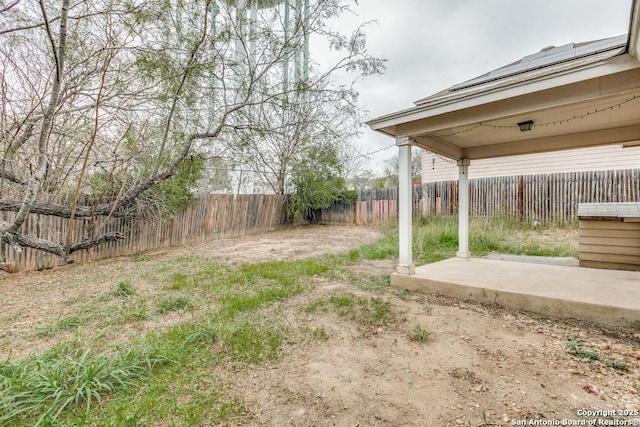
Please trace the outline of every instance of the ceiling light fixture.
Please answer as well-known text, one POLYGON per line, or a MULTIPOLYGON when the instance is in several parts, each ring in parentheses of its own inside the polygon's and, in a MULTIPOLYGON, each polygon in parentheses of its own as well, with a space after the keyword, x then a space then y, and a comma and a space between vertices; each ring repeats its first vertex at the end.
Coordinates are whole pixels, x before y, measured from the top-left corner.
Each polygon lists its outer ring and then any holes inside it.
POLYGON ((521 132, 531 131, 534 123, 532 120, 527 120, 529 121, 526 121, 518 123, 518 126, 521 132))

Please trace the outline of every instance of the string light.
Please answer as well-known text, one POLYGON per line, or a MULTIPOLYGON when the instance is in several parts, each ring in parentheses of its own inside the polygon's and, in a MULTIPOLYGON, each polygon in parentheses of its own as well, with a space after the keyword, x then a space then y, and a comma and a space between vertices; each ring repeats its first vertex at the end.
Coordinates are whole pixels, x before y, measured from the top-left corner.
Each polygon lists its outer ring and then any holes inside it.
POLYGON ((429 135, 429 137, 442 138, 459 135, 472 132, 473 130, 486 125, 480 124, 476 124, 471 127, 464 130, 452 132, 447 134, 436 134, 438 135, 433 134, 429 135))
POLYGON ((371 159, 370 155, 371 156, 380 152, 387 150, 396 146, 396 145, 395 141, 394 143, 376 150, 363 154, 360 155, 360 157, 365 158, 369 160, 371 159))
MULTIPOLYGON (((624 101, 601 108, 595 108, 592 110, 587 110, 586 113, 548 122, 540 123, 534 123, 533 128, 556 126, 562 125, 573 121, 604 112, 611 111, 616 108, 620 108, 624 105, 637 99, 640 98, 640 95, 634 95, 634 96, 625 100, 624 101)), ((494 125, 490 123, 480 122, 466 129, 445 134, 435 134, 429 135, 430 137, 443 138, 469 133, 481 127, 489 128, 499 130, 519 130, 518 125, 494 125)))
POLYGON ((438 159, 444 162, 451 164, 457 164, 457 161, 452 159, 446 158, 436 153, 431 152, 438 158, 438 159))

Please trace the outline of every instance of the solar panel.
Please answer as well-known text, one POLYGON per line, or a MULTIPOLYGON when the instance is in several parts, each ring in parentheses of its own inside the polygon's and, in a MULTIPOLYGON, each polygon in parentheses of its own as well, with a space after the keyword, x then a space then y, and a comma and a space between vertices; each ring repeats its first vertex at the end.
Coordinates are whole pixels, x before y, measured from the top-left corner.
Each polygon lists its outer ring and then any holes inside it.
MULTIPOLYGON (((557 47, 553 46, 542 50, 536 53, 525 57, 516 63, 500 68, 482 76, 455 85, 450 88, 450 91, 454 91, 496 80, 506 77, 527 72, 533 70, 609 51, 614 51, 626 48, 627 39, 627 35, 623 35, 578 45, 571 43, 557 47)), ((623 51, 611 52, 617 54, 623 51)))

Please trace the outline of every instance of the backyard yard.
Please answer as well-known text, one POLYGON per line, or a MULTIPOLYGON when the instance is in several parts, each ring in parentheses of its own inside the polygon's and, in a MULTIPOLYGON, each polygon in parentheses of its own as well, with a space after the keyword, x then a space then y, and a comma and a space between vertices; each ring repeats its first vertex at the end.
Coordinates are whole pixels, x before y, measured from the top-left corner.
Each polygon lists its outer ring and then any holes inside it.
MULTIPOLYGON (((640 412, 640 334, 631 330, 616 330, 582 322, 558 320, 439 296, 407 292, 389 287, 389 276, 397 260, 397 230, 393 227, 312 226, 187 246, 41 271, 7 275, 0 279, 0 425, 193 426, 209 425, 320 426, 506 426, 529 420, 615 421, 640 412)), ((471 250, 480 256, 492 252, 555 256, 577 255, 576 228, 547 228, 473 220, 471 250)), ((418 263, 432 262, 455 254, 457 233, 454 220, 425 218, 416 220, 413 252, 418 263)))

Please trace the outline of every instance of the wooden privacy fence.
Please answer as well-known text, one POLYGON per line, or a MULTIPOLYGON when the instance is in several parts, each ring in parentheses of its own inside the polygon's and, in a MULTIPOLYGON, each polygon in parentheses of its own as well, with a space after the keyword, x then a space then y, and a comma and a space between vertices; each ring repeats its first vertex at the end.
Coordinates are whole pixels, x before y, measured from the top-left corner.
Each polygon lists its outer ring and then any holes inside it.
MULTIPOLYGON (((72 241, 111 231, 116 231, 124 234, 126 239, 108 243, 72 254, 75 261, 94 260, 132 254, 142 251, 215 239, 233 237, 282 228, 287 224, 285 206, 286 196, 278 195, 232 195, 206 194, 198 196, 197 202, 192 206, 181 210, 171 219, 159 221, 145 221, 130 218, 114 219, 105 224, 105 218, 98 217, 95 221, 90 219, 74 219, 72 230, 72 241)), ((0 261, 16 263, 16 270, 29 270, 50 268, 64 263, 61 259, 53 255, 27 248, 18 254, 7 245, 0 245, 0 261)), ((34 235, 52 241, 65 242, 69 219, 32 214, 27 218, 22 230, 25 234, 34 235)), ((9 212, 0 212, 0 218, 9 221, 16 214, 9 212)), ((57 200, 59 204, 65 200, 57 200)))
MULTIPOLYGON (((179 212, 171 219, 160 221, 144 221, 137 219, 117 219, 106 222, 105 218, 74 220, 71 228, 72 242, 111 231, 123 233, 127 239, 108 243, 72 254, 75 260, 81 261, 102 259, 160 248, 279 229, 287 225, 286 210, 286 195, 227 195, 209 194, 200 196, 194 205, 179 212)), ((470 179, 470 214, 478 216, 503 216, 529 222, 533 221, 564 223, 576 220, 578 203, 625 202, 640 202, 640 169, 628 170, 516 176, 475 179, 470 179)), ((321 211, 318 221, 328 224, 374 224, 397 219, 398 193, 397 188, 359 190, 355 201, 347 204, 339 203, 321 211)), ((414 209, 424 214, 456 214, 458 209, 458 181, 447 181, 413 186, 414 209)), ((56 256, 26 248, 19 254, 6 245, 0 245, 0 262, 16 263, 16 270, 44 269, 60 265, 64 262, 56 256)), ((32 214, 27 219, 21 230, 26 234, 64 243, 68 228, 68 219, 32 214)), ((15 214, 11 212, 0 212, 0 219, 10 221, 15 214)), ((51 200, 63 204, 69 200, 51 200)))
POLYGON ((365 189, 359 190, 355 201, 351 203, 345 203, 337 202, 332 204, 329 208, 321 210, 319 218, 319 222, 323 224, 354 224, 359 225, 376 224, 396 219, 397 217, 397 209, 398 189, 394 187, 382 189, 365 189))
MULTIPOLYGON (((622 202, 640 202, 640 169, 589 172, 576 172, 540 175, 526 175, 473 179, 469 181, 470 214, 477 216, 504 216, 527 222, 538 221, 542 223, 568 223, 576 220, 578 203, 622 202)), ((397 201, 398 193, 396 188, 359 190, 356 202, 352 204, 337 204, 322 212, 321 222, 332 223, 373 224, 397 218, 397 201)), ((415 211, 426 215, 433 214, 449 215, 458 213, 458 181, 443 181, 413 186, 413 207, 415 211)))
MULTIPOLYGON (((539 175, 526 175, 472 179, 469 184, 470 214, 478 216, 505 216, 527 222, 538 221, 542 223, 564 223, 576 221, 578 203, 635 202, 640 201, 640 169, 587 172, 575 172, 539 175)), ((425 184, 414 189, 414 206, 426 214, 433 213, 452 214, 458 211, 458 181, 425 184)))

